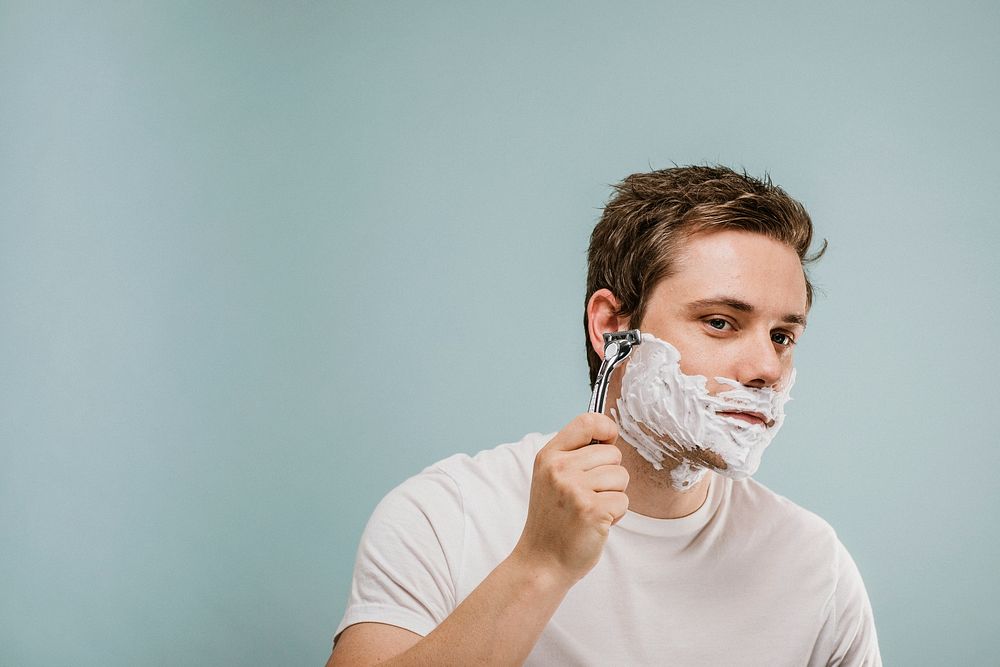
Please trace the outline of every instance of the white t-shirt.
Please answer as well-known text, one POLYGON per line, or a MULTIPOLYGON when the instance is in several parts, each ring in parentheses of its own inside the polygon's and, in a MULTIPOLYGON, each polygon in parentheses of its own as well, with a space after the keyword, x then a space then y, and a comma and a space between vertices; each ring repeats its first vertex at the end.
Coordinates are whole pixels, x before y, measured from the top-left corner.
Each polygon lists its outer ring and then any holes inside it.
MULTIPOLYGON (((693 514, 679 519, 654 519, 630 512, 613 527, 598 565, 572 588, 544 630, 525 665, 615 665, 728 666, 881 665, 872 611, 858 568, 828 523, 751 479, 738 482, 713 474, 706 503, 693 514)), ((370 621, 396 625, 421 635, 429 634, 513 550, 525 522, 534 455, 552 436, 531 433, 518 443, 502 445, 470 457, 460 453, 431 466, 390 492, 376 509, 365 530, 358 552, 349 602, 336 634, 351 624, 370 621)))

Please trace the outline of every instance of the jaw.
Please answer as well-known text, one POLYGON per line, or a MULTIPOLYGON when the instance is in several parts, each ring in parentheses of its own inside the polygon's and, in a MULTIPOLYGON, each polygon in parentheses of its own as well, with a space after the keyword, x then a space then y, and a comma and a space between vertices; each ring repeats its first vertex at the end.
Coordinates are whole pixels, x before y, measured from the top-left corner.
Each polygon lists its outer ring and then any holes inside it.
POLYGON ((715 470, 723 471, 727 469, 728 465, 721 455, 714 451, 709 449, 699 449, 695 450, 684 450, 684 458, 692 463, 715 470))

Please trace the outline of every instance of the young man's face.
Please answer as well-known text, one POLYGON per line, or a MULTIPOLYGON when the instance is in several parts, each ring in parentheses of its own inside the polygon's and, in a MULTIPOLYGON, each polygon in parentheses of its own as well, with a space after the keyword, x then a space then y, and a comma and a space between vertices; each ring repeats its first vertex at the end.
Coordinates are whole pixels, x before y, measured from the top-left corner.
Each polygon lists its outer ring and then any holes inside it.
MULTIPOLYGON (((687 375, 701 375, 708 378, 708 391, 713 394, 730 389, 714 380, 718 376, 733 379, 748 387, 781 389, 788 381, 793 367, 793 348, 804 329, 807 310, 806 283, 799 258, 793 248, 759 234, 739 231, 722 231, 696 234, 683 244, 676 260, 675 273, 658 284, 649 298, 645 314, 639 328, 673 345, 680 353, 680 368, 687 375)), ((760 420, 749 415, 734 413, 734 417, 747 421, 760 420)))

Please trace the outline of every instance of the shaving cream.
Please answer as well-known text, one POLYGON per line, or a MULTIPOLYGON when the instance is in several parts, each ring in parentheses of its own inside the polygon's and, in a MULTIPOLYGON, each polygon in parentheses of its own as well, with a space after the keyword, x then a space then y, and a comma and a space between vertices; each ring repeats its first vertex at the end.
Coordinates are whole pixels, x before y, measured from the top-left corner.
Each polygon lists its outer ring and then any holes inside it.
POLYGON ((662 469, 665 455, 676 462, 670 473, 673 487, 681 491, 692 489, 706 474, 708 466, 720 474, 738 480, 756 473, 763 452, 784 421, 784 406, 795 378, 794 368, 786 384, 780 391, 748 387, 732 379, 717 376, 715 381, 733 388, 713 395, 708 392, 706 376, 684 374, 680 368, 680 352, 670 344, 647 333, 642 333, 642 343, 634 348, 624 371, 621 394, 612 413, 619 425, 620 435, 658 470, 662 469), (754 423, 719 414, 721 412, 754 412, 764 416, 768 424, 754 423), (704 458, 722 461, 722 465, 709 465, 704 458))

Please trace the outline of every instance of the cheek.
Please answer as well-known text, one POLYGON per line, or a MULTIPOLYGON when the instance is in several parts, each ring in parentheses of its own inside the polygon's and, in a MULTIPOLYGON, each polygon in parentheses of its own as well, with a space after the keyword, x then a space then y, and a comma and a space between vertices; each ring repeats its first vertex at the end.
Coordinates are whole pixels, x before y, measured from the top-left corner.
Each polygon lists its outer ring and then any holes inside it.
POLYGON ((783 370, 781 379, 778 385, 778 389, 782 390, 788 387, 791 381, 794 370, 794 363, 790 356, 783 364, 783 370))
POLYGON ((711 393, 716 393, 717 384, 714 379, 716 376, 733 377, 732 360, 725 350, 717 347, 711 349, 707 346, 688 345, 685 351, 678 348, 681 354, 680 363, 680 370, 687 375, 697 375, 704 376, 708 381, 708 387, 711 393))

